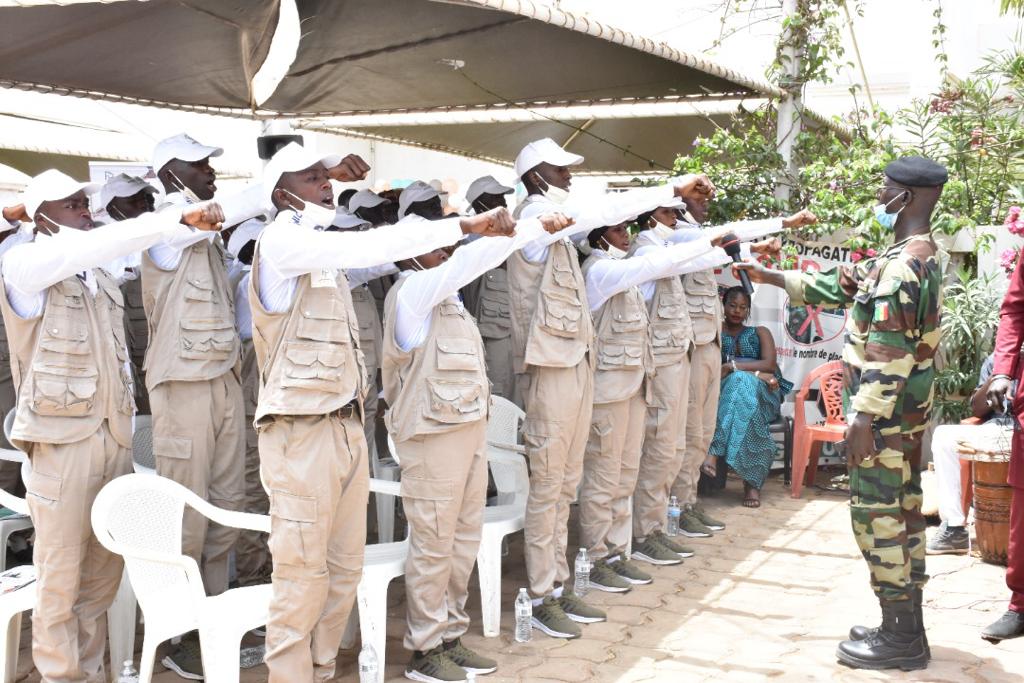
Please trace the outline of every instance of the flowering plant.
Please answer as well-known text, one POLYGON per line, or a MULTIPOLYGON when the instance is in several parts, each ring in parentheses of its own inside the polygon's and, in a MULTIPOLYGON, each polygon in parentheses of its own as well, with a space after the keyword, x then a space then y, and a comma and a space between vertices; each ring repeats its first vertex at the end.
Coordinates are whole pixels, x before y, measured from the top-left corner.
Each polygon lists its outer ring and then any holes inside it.
POLYGON ((1020 248, 1009 248, 1000 253, 999 258, 999 264, 1009 276, 1014 270, 1020 254, 1020 248))

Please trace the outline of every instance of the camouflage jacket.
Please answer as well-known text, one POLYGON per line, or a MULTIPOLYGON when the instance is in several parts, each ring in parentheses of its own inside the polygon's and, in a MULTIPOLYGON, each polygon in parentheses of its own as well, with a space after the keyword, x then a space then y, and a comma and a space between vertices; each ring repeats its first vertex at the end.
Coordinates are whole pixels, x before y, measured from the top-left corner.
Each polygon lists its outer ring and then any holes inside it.
POLYGON ((795 305, 808 304, 850 308, 843 353, 844 375, 844 403, 849 411, 871 414, 882 434, 913 433, 925 430, 932 404, 934 379, 933 359, 940 337, 940 317, 942 301, 942 274, 945 258, 929 234, 909 238, 890 247, 878 257, 818 273, 792 271, 784 273, 787 292, 795 305))

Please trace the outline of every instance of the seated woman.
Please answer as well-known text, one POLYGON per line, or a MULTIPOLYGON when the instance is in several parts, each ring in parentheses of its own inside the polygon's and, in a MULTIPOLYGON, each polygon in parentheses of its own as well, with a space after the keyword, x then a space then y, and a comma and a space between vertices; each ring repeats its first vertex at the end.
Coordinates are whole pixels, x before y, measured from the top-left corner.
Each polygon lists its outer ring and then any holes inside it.
POLYGON ((716 430, 702 471, 714 479, 721 458, 744 480, 743 506, 755 508, 760 506, 760 492, 776 454, 776 445, 769 432, 769 424, 778 417, 781 403, 786 393, 792 390, 793 385, 782 377, 777 367, 775 345, 770 332, 764 327, 749 327, 744 324, 750 312, 751 298, 741 286, 727 289, 724 296, 724 321, 722 333, 722 370, 721 393, 718 409, 716 430))

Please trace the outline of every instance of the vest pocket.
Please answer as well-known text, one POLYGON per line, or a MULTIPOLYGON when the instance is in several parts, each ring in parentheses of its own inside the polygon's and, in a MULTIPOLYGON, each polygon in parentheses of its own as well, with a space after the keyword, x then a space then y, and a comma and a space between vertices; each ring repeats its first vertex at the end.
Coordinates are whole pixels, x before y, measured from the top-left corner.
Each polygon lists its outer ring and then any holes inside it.
POLYGON ((508 303, 499 300, 482 297, 480 301, 480 314, 478 322, 478 327, 482 336, 490 338, 504 338, 510 335, 511 330, 510 307, 508 303))
POLYGON ((616 313, 611 322, 612 332, 619 333, 635 332, 643 330, 644 326, 642 311, 637 308, 628 308, 620 313, 616 313))
POLYGON ((428 399, 424 409, 425 417, 447 424, 457 424, 475 421, 485 417, 485 408, 483 398, 484 390, 477 380, 463 380, 429 377, 425 379, 428 389, 428 399))
POLYGON ((630 346, 611 344, 601 344, 598 350, 598 370, 618 370, 642 366, 642 349, 630 346))
POLYGON ((296 332, 296 336, 301 339, 320 342, 343 343, 349 343, 349 330, 347 317, 331 311, 304 310, 299 317, 296 332))
POLYGON ((187 359, 206 360, 226 360, 234 347, 235 333, 232 322, 220 319, 188 319, 180 321, 180 356, 187 359))
POLYGON ((657 311, 658 318, 672 320, 683 318, 685 313, 684 307, 681 303, 661 300, 658 304, 657 311))
POLYGON ((570 265, 555 261, 552 265, 552 277, 556 285, 565 288, 575 290, 577 287, 577 282, 572 268, 570 265))
POLYGON ((295 342, 286 342, 284 348, 284 365, 281 383, 282 387, 326 391, 336 394, 339 389, 345 358, 345 353, 343 348, 326 344, 306 344, 295 342))
POLYGON ((45 319, 39 343, 42 350, 63 354, 84 355, 90 354, 90 348, 88 338, 88 330, 85 324, 76 322, 65 316, 52 315, 45 319))
POLYGON ((86 371, 92 374, 68 374, 75 371, 71 368, 60 368, 48 366, 45 371, 33 370, 32 381, 32 398, 31 405, 33 412, 40 416, 71 417, 85 416, 92 412, 97 388, 97 376, 94 371, 86 371))
POLYGON ((687 338, 685 332, 672 324, 664 324, 652 323, 651 328, 652 335, 651 336, 653 351, 655 355, 667 353, 672 353, 680 351, 686 348, 687 338))
POLYGON ((543 319, 541 325, 547 332, 556 336, 573 338, 577 336, 580 330, 580 321, 583 311, 580 303, 562 298, 550 292, 542 291, 543 319))
POLYGON ((477 357, 477 349, 472 339, 456 337, 438 337, 436 342, 437 350, 436 364, 439 370, 450 370, 477 371, 480 366, 480 361, 477 357))
POLYGON ((186 285, 184 294, 187 301, 200 302, 211 302, 215 301, 213 284, 209 280, 198 278, 191 278, 186 281, 186 285))

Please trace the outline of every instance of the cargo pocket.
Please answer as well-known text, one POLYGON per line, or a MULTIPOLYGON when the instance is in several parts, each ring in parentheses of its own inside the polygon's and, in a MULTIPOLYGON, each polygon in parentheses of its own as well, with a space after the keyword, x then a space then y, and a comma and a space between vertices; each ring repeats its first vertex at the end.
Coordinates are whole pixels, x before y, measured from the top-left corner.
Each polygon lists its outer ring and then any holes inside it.
POLYGON ((631 307, 624 311, 617 313, 611 321, 611 326, 614 333, 624 333, 641 331, 644 327, 644 321, 642 311, 637 308, 631 307))
POLYGON ((269 548, 276 564, 315 569, 326 566, 326 545, 324 541, 324 530, 317 525, 318 503, 315 497, 300 496, 277 490, 270 490, 270 503, 271 529, 269 548))
POLYGON ((296 330, 296 337, 301 339, 320 342, 339 343, 348 343, 350 334, 347 316, 339 309, 321 310, 310 309, 301 311, 296 330))
POLYGON ((406 516, 415 533, 419 532, 429 539, 451 538, 454 534, 454 530, 457 514, 446 514, 453 498, 453 485, 450 479, 432 479, 407 476, 403 476, 401 482, 401 497, 406 516))
POLYGON ((286 342, 284 349, 284 365, 281 383, 283 387, 291 388, 328 391, 335 393, 340 390, 339 384, 345 359, 344 349, 327 344, 306 344, 295 342, 286 342))
POLYGON ((437 337, 437 355, 436 362, 439 370, 450 370, 475 371, 480 368, 480 361, 477 347, 473 339, 462 337, 437 337))
POLYGON ((187 301, 198 302, 211 302, 215 301, 214 289, 211 281, 203 278, 191 278, 186 280, 184 296, 187 301))
POLYGON ((511 332, 510 307, 507 303, 492 299, 480 298, 480 317, 478 321, 478 327, 482 337, 499 339, 508 337, 511 332))
POLYGON ((683 317, 685 312, 683 304, 679 302, 666 301, 663 299, 659 301, 657 312, 658 317, 668 320, 675 320, 683 317))
POLYGON ((57 476, 52 475, 33 470, 26 483, 26 491, 30 495, 45 502, 57 503, 61 501, 62 482, 62 478, 57 476))
POLYGON ((565 468, 561 459, 552 467, 550 453, 554 441, 558 434, 559 426, 547 421, 527 419, 523 425, 523 439, 528 459, 531 487, 538 488, 545 486, 560 486, 565 468))
POLYGON ((232 321, 221 319, 185 319, 180 321, 180 356, 185 359, 206 360, 226 360, 234 347, 234 342, 236 335, 232 321))
POLYGON ((88 337, 88 330, 85 324, 76 322, 69 317, 57 315, 51 315, 43 320, 43 329, 40 335, 39 345, 42 350, 61 354, 84 355, 90 354, 90 349, 88 337))
POLYGON ((476 380, 463 380, 433 377, 428 377, 426 381, 429 392, 424 410, 424 417, 446 424, 458 424, 486 418, 483 387, 476 380))
POLYGON ((556 336, 571 338, 576 337, 580 330, 580 320, 583 313, 581 304, 577 301, 570 300, 549 292, 541 291, 543 312, 543 320, 541 326, 548 332, 556 336))
POLYGON ((598 350, 598 370, 616 370, 631 369, 642 365, 643 350, 637 347, 612 344, 601 344, 598 350))
POLYGON ((552 265, 552 277, 556 285, 565 288, 575 290, 577 281, 571 266, 556 260, 552 265))
POLYGON ((32 376, 32 399, 31 404, 33 412, 41 416, 68 417, 78 417, 90 414, 93 410, 95 396, 97 389, 97 376, 94 370, 77 371, 72 368, 59 368, 52 365, 44 368, 34 369, 32 376))

